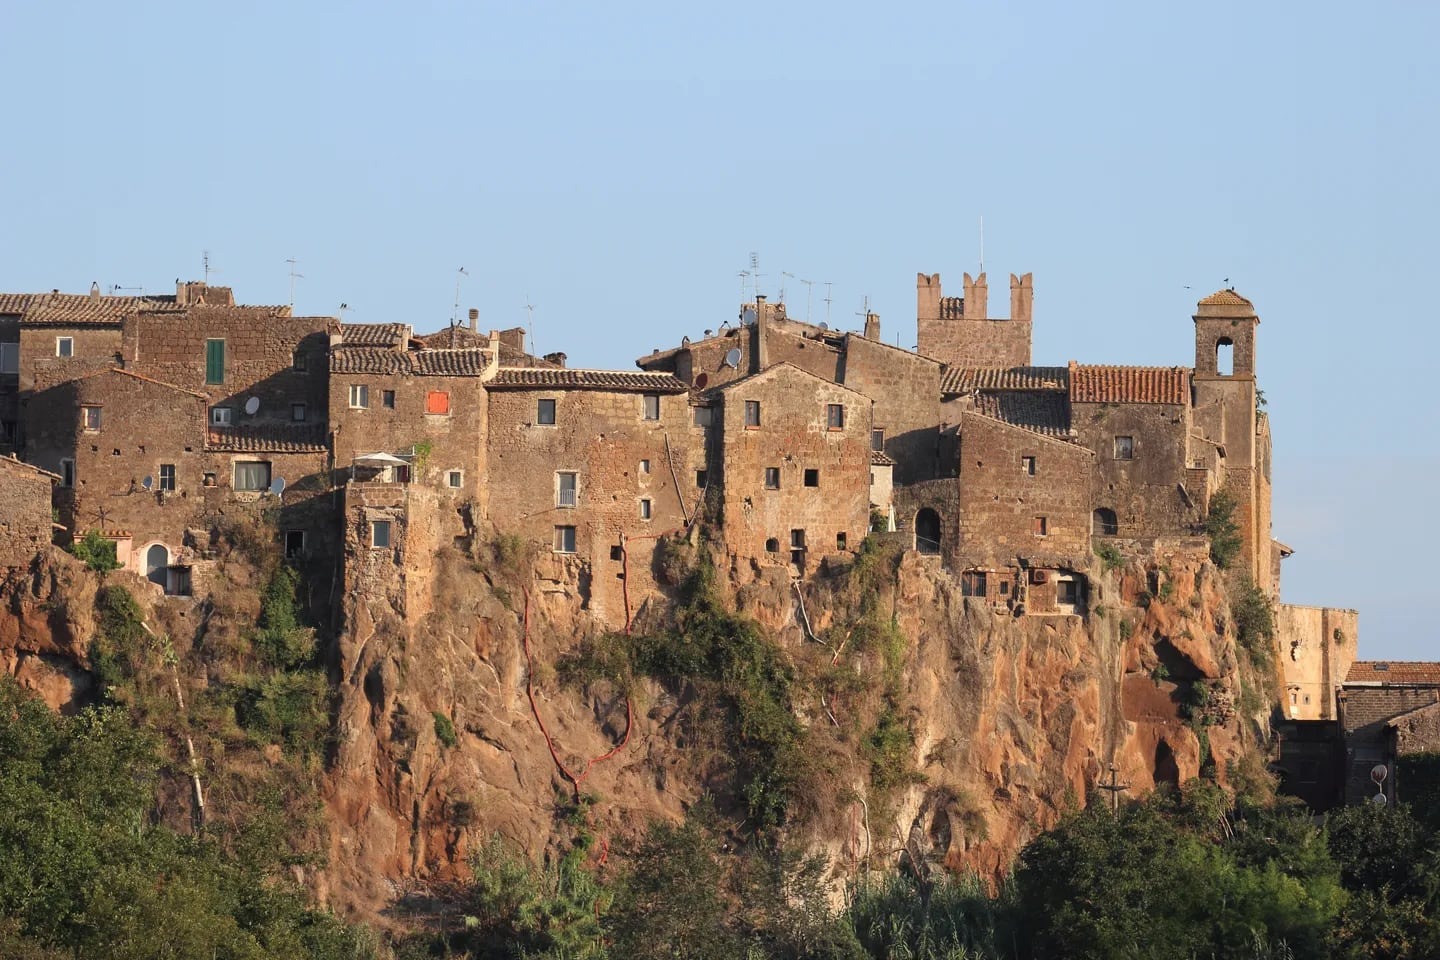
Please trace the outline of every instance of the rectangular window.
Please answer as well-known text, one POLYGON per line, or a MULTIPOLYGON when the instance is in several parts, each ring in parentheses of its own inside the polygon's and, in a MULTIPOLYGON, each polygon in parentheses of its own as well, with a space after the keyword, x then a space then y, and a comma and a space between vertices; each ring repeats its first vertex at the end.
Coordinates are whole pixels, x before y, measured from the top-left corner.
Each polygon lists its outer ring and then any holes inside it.
POLYGON ((19 343, 0 343, 0 374, 17 374, 19 369, 19 343))
POLYGON ((292 422, 305 422, 307 414, 307 408, 305 403, 291 403, 292 422))
POLYGON ((708 471, 701 469, 703 470, 697 470, 695 475, 696 479, 696 486, 699 488, 703 488, 707 485, 708 477, 708 471))
POLYGON ((712 425, 713 419, 713 408, 698 406, 694 408, 693 417, 693 422, 696 427, 708 427, 712 425))
POLYGON ((553 548, 555 552, 570 554, 575 552, 576 546, 576 527, 569 525, 554 527, 554 544, 553 548))
POLYGON ((1034 476, 1036 472, 1036 458, 1033 456, 1022 456, 1020 461, 1021 465, 1022 474, 1029 476, 1034 476))
POLYGON ((552 399, 539 399, 537 406, 537 414, 536 423, 542 425, 552 425, 556 424, 556 400, 552 399))
POLYGON ((556 506, 564 508, 575 507, 577 502, 577 474, 573 472, 559 472, 557 476, 557 485, 556 506))
POLYGON ((226 343, 225 339, 207 339, 205 355, 206 371, 206 384, 214 385, 223 384, 225 375, 226 343))
POLYGON ((643 410, 643 419, 648 420, 660 420, 660 398, 659 394, 644 394, 642 406, 643 410))
POLYGON ((89 432, 97 432, 101 429, 102 415, 100 406, 82 406, 81 411, 81 421, 84 431, 89 432))
POLYGON ((797 567, 804 567, 805 551, 805 531, 801 529, 792 529, 790 535, 790 562, 797 567))
POLYGON ((842 430, 844 427, 844 406, 840 404, 826 404, 826 417, 827 429, 832 430, 842 430))
POLYGON ((285 532, 285 559, 298 559, 304 557, 305 547, 305 531, 293 530, 285 532))
POLYGON ((353 409, 365 409, 369 407, 369 402, 368 385, 362 384, 351 384, 349 387, 349 407, 353 409))
POLYGON ((292 359, 292 370, 305 372, 308 368, 308 357, 304 351, 297 349, 294 353, 292 359))
POLYGON ((389 409, 395 409, 396 405, 396 396, 394 390, 382 390, 382 407, 389 409))
POLYGON ((764 473, 764 480, 765 488, 775 490, 780 488, 780 469, 777 467, 766 467, 764 473))
POLYGON ((872 451, 879 452, 883 452, 884 448, 884 430, 880 428, 874 428, 871 433, 871 443, 872 451))
POLYGON ((219 426, 228 426, 232 424, 233 420, 233 409, 228 407, 219 406, 212 407, 210 411, 211 417, 210 421, 212 425, 219 426))
POLYGON ((463 473, 459 470, 452 470, 447 472, 447 485, 453 489, 459 489, 463 484, 463 473))
POLYGON ((428 391, 426 402, 426 413, 430 415, 448 415, 450 411, 450 399, 447 391, 428 391))
POLYGON ((749 427, 756 427, 760 426, 761 420, 760 401, 747 401, 746 400, 744 405, 744 426, 749 427))
POLYGON ((176 468, 174 464, 161 464, 159 467, 159 490, 162 492, 173 492, 176 488, 176 468))
POLYGON ((1076 580, 1067 578, 1057 580, 1057 603, 1064 605, 1075 605, 1078 601, 1078 585, 1076 580))
POLYGON ((650 461, 647 459, 643 459, 639 461, 638 472, 641 474, 648 474, 651 472, 650 461))
POLYGON ((837 551, 845 551, 847 548, 847 532, 837 532, 836 537, 836 547, 837 551))
POLYGON ((965 571, 962 575, 962 595, 980 598, 986 597, 988 591, 987 574, 983 571, 965 571))
POLYGON ((69 358, 74 356, 74 348, 73 337, 56 337, 56 357, 69 358))
POLYGON ((1033 517, 1032 526, 1032 533, 1036 536, 1044 537, 1048 535, 1048 522, 1046 517, 1042 516, 1033 517))
POLYGON ((1114 439, 1114 459, 1119 460, 1132 460, 1134 457, 1134 441, 1132 436, 1116 436, 1114 439))
POLYGON ((641 499, 639 502, 639 515, 642 520, 649 520, 652 516, 652 501, 649 499, 641 499))
POLYGON ((238 491, 248 491, 252 492, 269 490, 271 480, 271 463, 263 461, 251 461, 249 462, 235 462, 234 467, 234 489, 238 491))
POLYGON ((819 487, 819 469, 805 469, 803 477, 804 486, 809 487, 819 487))
POLYGON ((66 488, 73 487, 75 482, 75 464, 73 459, 61 459, 60 464, 61 486, 66 488))
POLYGON ((391 520, 376 520, 371 522, 371 546, 375 548, 387 548, 391 546, 392 537, 391 520))

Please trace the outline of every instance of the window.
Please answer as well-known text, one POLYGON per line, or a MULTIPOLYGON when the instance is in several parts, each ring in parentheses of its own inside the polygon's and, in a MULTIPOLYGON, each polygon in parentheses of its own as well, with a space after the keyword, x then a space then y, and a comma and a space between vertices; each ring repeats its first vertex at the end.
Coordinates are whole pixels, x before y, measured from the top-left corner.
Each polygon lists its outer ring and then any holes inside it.
POLYGON ((696 485, 698 488, 702 488, 706 487, 708 479, 708 472, 702 469, 696 471, 696 485))
POLYGON ((988 595, 988 579, 986 571, 967 571, 962 574, 962 595, 972 597, 983 598, 988 595))
POLYGON ((1119 460, 1132 460, 1134 457, 1134 439, 1130 436, 1116 436, 1114 439, 1114 459, 1119 460))
POLYGON ((286 559, 298 559, 304 557, 305 545, 305 531, 292 530, 285 533, 285 541, 284 554, 286 559))
POLYGON ((871 445, 872 451, 879 452, 883 452, 884 448, 884 438, 885 440, 884 430, 880 428, 874 428, 871 432, 871 445))
POLYGON ((764 471, 764 482, 765 488, 774 490, 780 488, 780 469, 777 467, 767 467, 764 471))
POLYGON ((463 472, 460 470, 451 470, 447 472, 447 486, 452 489, 457 489, 463 486, 463 472))
POLYGON ((84 431, 89 432, 98 432, 101 428, 101 407, 97 406, 82 406, 81 411, 81 421, 84 431))
POLYGON ((746 400, 744 405, 744 426, 749 427, 757 427, 761 424, 760 415, 760 401, 747 401, 746 400))
POLYGON ((306 371, 308 368, 308 357, 304 351, 297 349, 294 353, 292 359, 292 369, 296 371, 306 371))
POLYGON ((202 479, 203 486, 208 487, 215 487, 217 484, 217 475, 213 472, 204 472, 202 479))
POLYGON ((557 483, 556 506, 564 508, 576 507, 577 499, 577 474, 573 472, 561 472, 557 475, 557 483))
POLYGON ((159 490, 162 492, 173 492, 176 488, 176 468, 174 464, 161 464, 159 467, 159 490))
POLYGON ((805 541, 805 531, 801 529, 792 529, 790 535, 791 563, 798 567, 803 567, 806 548, 805 541))
POLYGON ((265 491, 269 489, 271 481, 271 463, 264 461, 251 461, 247 462, 235 462, 234 467, 234 489, 238 491, 265 491))
POLYGON ((73 487, 75 483, 75 464, 73 459, 61 459, 60 464, 61 486, 66 488, 73 487))
POLYGON ((610 558, 612 561, 623 562, 625 558, 625 552, 623 546, 619 545, 612 545, 610 548, 610 558))
POLYGON ((836 547, 837 551, 845 551, 847 548, 847 533, 842 531, 836 533, 836 547))
POLYGON ((642 406, 643 410, 643 419, 648 420, 660 420, 660 398, 659 394, 644 394, 642 406))
POLYGON ((779 539, 771 537, 765 541, 765 551, 772 553, 777 553, 779 550, 779 539))
POLYGON ((805 487, 819 487, 819 469, 804 469, 803 482, 805 487))
POLYGON ((375 548, 390 548, 392 541, 392 535, 391 520, 376 520, 371 522, 371 546, 375 548))
POLYGON ((56 337, 56 357, 69 358, 74 356, 74 345, 72 337, 56 337))
POLYGON ((226 351, 226 341, 222 339, 207 339, 205 353, 206 375, 205 383, 215 385, 224 383, 226 351))
POLYGON ((648 474, 651 472, 650 461, 646 459, 639 460, 638 471, 641 474, 648 474))
POLYGON ((537 406, 537 423, 541 425, 554 425, 556 422, 556 400, 552 399, 539 399, 537 406))
POLYGON ((1115 510, 1102 507, 1096 509, 1093 514, 1093 531, 1095 535, 1104 536, 1118 536, 1118 520, 1115 510))
POLYGON ((428 391, 426 402, 426 414, 431 415, 448 415, 450 411, 450 399, 447 391, 428 391))
POLYGON ((827 429, 834 430, 842 430, 844 427, 844 406, 840 404, 826 404, 826 417, 827 429))
POLYGON ((1234 371, 1233 360, 1233 342, 1228 338, 1221 338, 1216 345, 1216 373, 1222 376, 1232 376, 1234 371))
POLYGON ((1033 456, 1022 456, 1020 459, 1022 474, 1029 476, 1034 476, 1036 472, 1036 458, 1033 456))
POLYGON ((694 425, 698 427, 708 427, 712 425, 713 419, 713 407, 694 407, 693 420, 694 425))
POLYGON ((211 416, 210 421, 212 425, 219 426, 228 426, 232 424, 233 420, 233 409, 228 407, 218 406, 211 408, 210 412, 211 416))
POLYGON ((305 422, 307 414, 307 408, 305 403, 292 403, 291 408, 292 422, 305 422))
POLYGON ((554 527, 554 552, 570 554, 575 552, 576 546, 576 527, 568 525, 554 527))
POLYGON ((1057 604, 1074 606, 1078 602, 1079 594, 1079 586, 1076 580, 1072 578, 1062 578, 1057 580, 1057 604))
POLYGON ((1032 526, 1032 533, 1036 536, 1044 537, 1048 535, 1048 521, 1046 517, 1042 516, 1033 517, 1032 526))
POLYGON ((382 390, 382 407, 389 409, 395 409, 396 405, 396 396, 394 390, 382 390))
POLYGON ((349 387, 349 407, 353 409, 364 409, 369 407, 369 402, 368 385, 362 384, 351 384, 349 387))
POLYGON ((17 374, 19 367, 19 343, 0 343, 0 374, 17 374))
POLYGON ((652 501, 649 499, 641 499, 639 502, 639 515, 641 519, 646 520, 651 519, 652 513, 652 501))

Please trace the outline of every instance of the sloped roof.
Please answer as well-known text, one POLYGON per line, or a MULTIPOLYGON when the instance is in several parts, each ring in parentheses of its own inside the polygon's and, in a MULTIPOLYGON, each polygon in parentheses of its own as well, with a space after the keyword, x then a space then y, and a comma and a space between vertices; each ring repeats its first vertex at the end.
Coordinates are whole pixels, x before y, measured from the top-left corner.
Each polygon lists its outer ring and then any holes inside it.
POLYGON ((75 382, 94 379, 101 376, 116 375, 128 377, 132 379, 157 386, 203 400, 209 399, 205 394, 164 381, 140 374, 134 371, 116 366, 111 366, 73 378, 75 382))
POLYGON ((400 323, 376 323, 372 324, 350 323, 341 323, 340 327, 341 347, 396 347, 403 346, 410 330, 408 325, 400 323))
POLYGON ((1072 364, 1070 368, 1070 401, 1078 402, 1186 404, 1189 399, 1189 369, 1181 367, 1142 367, 1072 364))
POLYGON ((636 371, 620 371, 527 367, 506 367, 500 369, 495 377, 485 385, 490 389, 570 389, 642 392, 679 393, 688 391, 688 386, 671 374, 636 371))
POLYGON ((22 324, 29 326, 95 326, 118 325, 123 317, 143 309, 155 308, 174 303, 174 297, 92 296, 88 294, 70 294, 52 292, 36 294, 0 294, 0 315, 20 315, 22 324))
POLYGON ((1068 435, 1070 426, 1069 409, 1065 394, 1057 391, 1001 391, 978 393, 975 402, 976 412, 1044 435, 1062 437, 1068 435))
POLYGON ((952 395, 978 390, 1049 390, 1066 391, 1069 384, 1069 370, 1063 367, 963 368, 959 367, 947 367, 941 375, 941 395, 952 395))
POLYGON ((1344 683, 1378 683, 1402 685, 1440 686, 1440 662, 1400 661, 1356 661, 1351 664, 1344 683))
POLYGON ((1198 306, 1248 306, 1253 307, 1253 303, 1230 288, 1226 288, 1217 291, 1199 301, 1198 306))
POLYGON ((881 451, 872 451, 870 461, 871 465, 878 466, 893 466, 897 463, 893 458, 881 451))
POLYGON ((341 374, 365 374, 407 376, 442 376, 473 377, 482 375, 488 366, 488 351, 477 349, 399 351, 387 348, 359 347, 335 351, 330 354, 330 372, 341 374))
POLYGON ((427 349, 483 348, 489 346, 490 341, 488 335, 482 334, 466 326, 454 325, 435 332, 420 335, 415 338, 427 349))
POLYGON ((327 450, 324 428, 320 425, 275 423, 224 427, 211 425, 207 430, 206 450, 233 452, 249 452, 292 453, 323 452, 327 450))
POLYGON ((12 456, 0 456, 0 470, 8 470, 18 473, 38 475, 58 482, 61 478, 55 474, 12 456))

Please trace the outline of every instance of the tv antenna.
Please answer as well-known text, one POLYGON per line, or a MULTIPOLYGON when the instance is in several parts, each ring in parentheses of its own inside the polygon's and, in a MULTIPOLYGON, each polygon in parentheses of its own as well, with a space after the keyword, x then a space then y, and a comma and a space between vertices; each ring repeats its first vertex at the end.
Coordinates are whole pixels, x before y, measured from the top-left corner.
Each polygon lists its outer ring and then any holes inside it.
POLYGON ((809 323, 811 319, 811 308, 813 293, 813 281, 799 278, 799 282, 807 286, 807 303, 806 322, 809 323))
POLYGON ((742 270, 737 273, 740 283, 740 298, 742 302, 747 299, 746 286, 747 280, 751 275, 750 271, 742 270))
POLYGON ((305 275, 296 273, 297 259, 292 257, 285 260, 289 265, 289 274, 290 294, 289 303, 293 313, 295 299, 295 281, 298 279, 303 279, 305 275))
POLYGON ((983 214, 979 219, 979 272, 983 275, 985 271, 984 264, 984 229, 983 214))
POLYGON ((830 320, 832 298, 831 293, 832 282, 825 281, 826 295, 824 298, 824 302, 826 305, 826 319, 827 325, 830 320))
POLYGON ((454 303, 452 311, 451 327, 455 326, 458 321, 458 310, 460 299, 460 292, 462 279, 468 276, 468 271, 462 267, 457 269, 456 285, 454 303))
POLYGON ((862 322, 867 319, 870 313, 869 299, 867 294, 862 299, 862 310, 855 315, 862 318, 862 322))
POLYGON ((750 271, 753 287, 753 296, 759 296, 759 280, 764 275, 759 272, 759 261, 758 252, 754 251, 749 253, 750 271))
POLYGON ((792 273, 782 271, 779 290, 779 302, 783 304, 785 301, 785 278, 796 279, 792 273))
POLYGON ((138 295, 143 296, 143 286, 137 286, 129 287, 116 284, 112 284, 109 288, 110 294, 114 295, 117 293, 135 291, 138 295))
POLYGON ((525 308, 527 319, 527 323, 529 338, 529 347, 532 352, 536 349, 533 324, 533 315, 535 307, 530 301, 527 292, 525 302, 525 308))
POLYGON ((339 306, 338 310, 342 324, 344 321, 344 314, 352 309, 346 303, 342 302, 339 306))
POLYGON ((204 279, 205 284, 208 286, 209 278, 212 273, 217 274, 221 272, 216 268, 213 268, 210 263, 210 255, 207 249, 202 252, 202 260, 204 279))

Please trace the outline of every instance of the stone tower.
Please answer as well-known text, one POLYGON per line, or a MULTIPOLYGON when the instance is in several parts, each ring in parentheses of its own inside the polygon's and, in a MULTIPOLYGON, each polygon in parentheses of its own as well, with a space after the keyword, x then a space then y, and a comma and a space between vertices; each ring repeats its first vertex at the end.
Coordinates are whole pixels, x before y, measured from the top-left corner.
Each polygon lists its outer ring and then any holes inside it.
POLYGON ((988 285, 985 273, 973 278, 968 273, 963 276, 964 297, 943 297, 940 274, 929 275, 917 273, 917 346, 920 354, 956 367, 1013 367, 1030 365, 1033 291, 1032 275, 1011 276, 1011 318, 988 318, 988 285))

